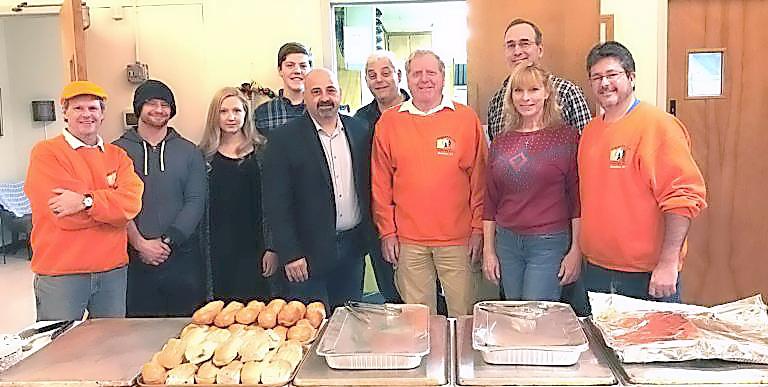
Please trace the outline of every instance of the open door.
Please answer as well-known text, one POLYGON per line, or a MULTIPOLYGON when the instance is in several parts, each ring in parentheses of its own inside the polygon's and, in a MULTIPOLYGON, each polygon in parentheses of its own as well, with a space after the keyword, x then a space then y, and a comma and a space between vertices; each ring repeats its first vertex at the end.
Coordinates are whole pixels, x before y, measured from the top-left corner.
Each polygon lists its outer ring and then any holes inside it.
POLYGON ((507 24, 517 18, 525 18, 537 24, 542 31, 544 52, 542 64, 550 71, 579 85, 585 92, 591 106, 595 106, 587 90, 588 86, 585 65, 586 56, 591 48, 600 40, 600 13, 599 0, 547 1, 505 0, 467 0, 468 8, 468 27, 471 32, 467 44, 467 60, 468 102, 479 115, 483 123, 487 123, 487 108, 490 98, 497 91, 508 74, 504 59, 504 34, 507 24))
POLYGON ((80 0, 64 0, 61 7, 60 20, 63 62, 65 66, 65 74, 64 78, 65 82, 80 80, 87 80, 87 71, 84 29, 83 7, 80 0))
POLYGON ((669 111, 677 116, 688 128, 692 139, 694 155, 705 177, 709 207, 693 222, 689 239, 689 250, 682 276, 683 301, 701 304, 716 304, 760 293, 768 296, 768 266, 766 237, 768 233, 768 160, 766 156, 768 137, 765 128, 768 117, 765 100, 768 89, 768 73, 764 70, 768 55, 765 50, 768 34, 764 26, 768 16, 768 2, 760 0, 669 0, 668 89, 669 111))

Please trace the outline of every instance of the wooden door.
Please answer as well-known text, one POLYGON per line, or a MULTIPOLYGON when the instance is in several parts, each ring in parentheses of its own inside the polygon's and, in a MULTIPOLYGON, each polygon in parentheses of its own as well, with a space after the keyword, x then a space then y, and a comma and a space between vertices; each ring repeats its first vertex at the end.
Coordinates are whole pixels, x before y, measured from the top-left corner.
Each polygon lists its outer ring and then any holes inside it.
POLYGON ((768 296, 768 255, 766 251, 768 232, 768 157, 768 133, 765 128, 768 117, 765 101, 768 90, 768 74, 765 69, 768 32, 764 26, 768 18, 768 2, 760 0, 669 0, 668 97, 675 106, 676 114, 687 127, 691 135, 694 155, 705 177, 709 207, 693 222, 689 239, 689 250, 682 276, 683 301, 692 303, 716 304, 760 293, 768 296), (698 51, 724 52, 722 96, 699 98, 690 98, 688 87, 696 88, 698 81, 687 82, 687 69, 695 67, 688 63, 689 54, 698 51))
POLYGON ((65 81, 87 80, 87 70, 85 44, 83 16, 83 12, 88 12, 82 8, 81 0, 64 0, 61 6, 60 22, 63 62, 65 66, 65 81))
MULTIPOLYGON (((487 123, 487 106, 492 95, 497 91, 508 74, 504 59, 504 34, 507 24, 516 18, 525 18, 537 24, 542 31, 544 52, 542 64, 553 73, 570 80, 582 87, 588 99, 592 98, 591 93, 586 92, 588 87, 585 65, 586 56, 591 48, 599 41, 600 15, 599 0, 557 0, 539 1, 517 0, 467 0, 468 8, 468 27, 471 32, 467 44, 467 63, 468 101, 478 114, 483 123, 487 123)), ((596 105, 590 101, 590 106, 596 105)))

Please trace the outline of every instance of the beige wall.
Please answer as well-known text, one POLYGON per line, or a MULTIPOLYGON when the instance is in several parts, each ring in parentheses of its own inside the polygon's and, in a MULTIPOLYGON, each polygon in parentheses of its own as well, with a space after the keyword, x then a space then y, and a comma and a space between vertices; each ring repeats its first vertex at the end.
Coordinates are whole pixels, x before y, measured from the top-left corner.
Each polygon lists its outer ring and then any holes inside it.
POLYGON ((203 0, 199 1, 174 1, 172 5, 164 5, 158 1, 139 1, 138 16, 132 7, 118 7, 123 19, 115 21, 113 1, 88 1, 91 8, 91 28, 85 32, 89 72, 89 78, 103 85, 111 95, 104 130, 105 137, 112 140, 122 132, 121 115, 123 110, 131 108, 134 86, 125 79, 125 66, 135 60, 133 21, 138 20, 139 59, 149 65, 150 77, 167 82, 177 97, 178 114, 171 124, 195 143, 200 140, 210 97, 219 87, 239 84, 254 80, 276 91, 282 84, 276 70, 276 53, 282 44, 289 41, 298 41, 308 45, 313 52, 315 65, 322 65, 324 61, 322 14, 323 5, 327 6, 327 0, 290 0, 281 2, 279 7, 270 1, 236 0, 203 0))
POLYGON ((663 108, 666 103, 667 10, 667 0, 646 0, 641 2, 633 0, 601 0, 601 14, 614 14, 614 39, 627 46, 632 53, 636 63, 637 74, 636 93, 639 99, 654 103, 663 108))
POLYGON ((29 151, 34 144, 44 138, 44 124, 32 121, 31 100, 55 100, 57 108, 57 121, 46 125, 48 136, 54 136, 63 128, 64 124, 58 104, 58 96, 63 84, 62 66, 58 16, 54 15, 41 15, 39 16, 17 16, 0 18, 0 57, 0 84, 2 88, 3 126, 4 136, 0 138, 0 181, 17 181, 23 179, 26 173, 29 151))

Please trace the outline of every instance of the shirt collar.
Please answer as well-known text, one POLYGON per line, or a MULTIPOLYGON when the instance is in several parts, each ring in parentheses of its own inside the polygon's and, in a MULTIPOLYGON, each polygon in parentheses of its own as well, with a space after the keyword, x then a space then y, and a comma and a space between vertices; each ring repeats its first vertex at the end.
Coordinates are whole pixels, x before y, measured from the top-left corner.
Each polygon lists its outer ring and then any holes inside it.
POLYGON ((62 133, 65 140, 72 148, 76 150, 81 147, 94 148, 98 147, 103 153, 105 151, 102 137, 97 135, 98 140, 96 145, 90 145, 86 144, 76 137, 70 133, 67 129, 63 129, 62 133))
MULTIPOLYGON (((334 135, 344 130, 344 127, 342 122, 340 116, 337 115, 337 123, 336 125, 337 131, 334 132, 334 135)), ((321 132, 322 128, 318 122, 312 116, 308 114, 314 125, 317 132, 321 132)))
POLYGON ((399 109, 399 112, 407 112, 414 115, 427 116, 440 111, 446 108, 453 110, 456 110, 454 103, 450 99, 443 96, 441 102, 435 107, 426 112, 423 112, 416 107, 413 103, 412 98, 402 103, 399 109))
POLYGON ((287 97, 285 95, 284 88, 283 90, 282 88, 278 90, 278 94, 277 97, 281 100, 289 105, 294 106, 303 106, 305 105, 303 100, 298 104, 294 105, 292 101, 287 97))

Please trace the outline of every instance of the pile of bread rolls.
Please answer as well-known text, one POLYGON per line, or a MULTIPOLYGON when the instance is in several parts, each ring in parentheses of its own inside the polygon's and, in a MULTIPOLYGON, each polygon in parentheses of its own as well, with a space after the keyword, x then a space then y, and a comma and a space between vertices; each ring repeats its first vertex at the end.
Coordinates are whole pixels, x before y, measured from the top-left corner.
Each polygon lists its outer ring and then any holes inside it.
POLYGON ((306 305, 298 301, 287 302, 281 299, 274 299, 267 304, 254 300, 245 305, 234 300, 225 306, 224 301, 213 301, 197 310, 192 317, 192 322, 183 329, 179 338, 171 338, 152 359, 142 367, 141 375, 143 384, 166 384, 170 385, 193 384, 260 384, 283 385, 289 382, 292 373, 302 359, 306 344, 313 340, 326 314, 324 304, 317 302, 306 305))

